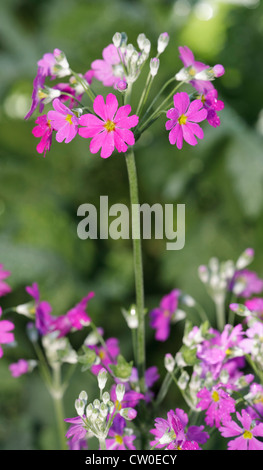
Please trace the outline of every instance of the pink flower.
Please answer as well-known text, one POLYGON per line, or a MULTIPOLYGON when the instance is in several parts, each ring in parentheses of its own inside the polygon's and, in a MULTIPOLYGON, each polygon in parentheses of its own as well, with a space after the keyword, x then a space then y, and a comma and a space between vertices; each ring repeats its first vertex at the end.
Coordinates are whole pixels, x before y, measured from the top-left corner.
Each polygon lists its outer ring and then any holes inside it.
POLYGON ((111 337, 113 338, 108 338, 105 342, 105 347, 101 346, 89 346, 89 348, 95 350, 96 353, 99 357, 101 361, 100 364, 92 366, 91 368, 92 374, 93 372, 96 376, 98 374, 100 370, 104 367, 108 370, 110 364, 116 364, 117 362, 117 356, 119 355, 120 351, 119 346, 119 342, 117 338, 111 337))
POLYGON ((11 287, 5 282, 3 282, 3 280, 10 276, 11 273, 9 271, 5 270, 3 265, 1 263, 0 265, 0 297, 5 295, 11 292, 11 287))
POLYGON ((38 153, 42 154, 43 153, 44 158, 45 156, 47 151, 50 151, 52 140, 52 132, 53 130, 50 121, 47 119, 47 115, 42 115, 37 118, 35 122, 38 125, 33 128, 32 132, 35 137, 41 137, 41 139, 36 148, 38 153))
POLYGON ((199 391, 196 396, 201 399, 200 400, 196 407, 206 411, 206 415, 205 420, 206 424, 212 427, 214 426, 218 428, 220 425, 220 423, 230 418, 231 413, 235 412, 235 400, 218 385, 213 387, 211 391, 205 387, 199 391))
MULTIPOLYGON (((14 325, 11 321, 7 320, 1 320, 0 323, 0 359, 3 355, 3 350, 1 346, 1 344, 5 344, 12 343, 14 340, 14 334, 10 332, 14 329, 14 325)), ((0 306, 0 318, 2 314, 2 309, 0 306)))
POLYGON ((106 440, 106 446, 107 450, 134 450, 136 449, 133 443, 137 436, 131 435, 128 431, 126 434, 126 423, 124 419, 119 414, 114 417, 113 423, 109 430, 108 437, 106 440))
POLYGON ((159 341, 165 341, 169 337, 170 331, 170 325, 172 318, 176 311, 178 306, 178 299, 180 295, 180 291, 174 288, 170 293, 163 297, 158 308, 153 309, 150 313, 150 326, 156 330, 155 339, 159 341))
POLYGON ((101 158, 108 158, 113 152, 115 148, 120 152, 126 152, 128 145, 134 145, 135 141, 134 135, 129 129, 136 126, 138 123, 139 119, 137 115, 128 116, 131 111, 131 107, 129 104, 122 106, 118 109, 118 102, 116 96, 111 93, 107 95, 105 104, 103 96, 99 95, 95 98, 93 105, 95 113, 100 117, 95 116, 92 114, 84 114, 79 119, 79 124, 85 127, 79 129, 79 133, 82 137, 87 138, 93 137, 90 143, 90 149, 91 153, 97 153, 101 148, 101 158))
POLYGON ((195 100, 190 103, 190 98, 186 92, 181 92, 174 95, 173 102, 174 100, 174 107, 169 110, 166 115, 169 120, 166 123, 166 130, 169 130, 169 140, 172 145, 176 144, 177 148, 181 150, 184 140, 189 144, 194 146, 198 143, 196 137, 203 139, 204 134, 202 128, 196 123, 204 120, 207 116, 207 112, 203 107, 202 100, 195 100))
POLYGON ((78 131, 78 126, 79 120, 73 112, 67 107, 57 98, 53 102, 53 106, 55 111, 52 110, 48 112, 47 119, 51 122, 51 126, 58 131, 56 135, 56 139, 59 143, 65 140, 65 143, 69 143, 76 135, 78 131))
POLYGON ((23 359, 19 359, 17 363, 13 363, 9 365, 9 370, 10 370, 13 377, 18 377, 22 375, 22 374, 26 374, 29 370, 29 368, 28 361, 27 361, 23 359))
POLYGON ((195 60, 195 58, 193 52, 186 46, 181 46, 178 48, 180 53, 179 57, 180 59, 183 63, 184 67, 188 69, 188 71, 189 75, 193 77, 193 79, 189 82, 193 85, 192 86, 196 87, 196 85, 200 84, 208 89, 213 89, 213 86, 211 82, 207 80, 208 81, 200 80, 196 80, 194 79, 195 75, 200 72, 206 69, 209 69, 209 65, 207 65, 201 62, 195 60))
POLYGON ((56 72, 55 74, 54 68, 57 63, 57 59, 56 58, 60 56, 61 52, 59 49, 54 49, 53 53, 45 53, 42 58, 38 61, 38 66, 44 76, 50 76, 53 80, 56 76, 56 72))
POLYGON ((220 100, 218 100, 218 93, 216 89, 215 88, 208 90, 206 89, 202 86, 196 86, 196 90, 200 91, 200 96, 198 97, 202 102, 204 107, 207 111, 207 118, 206 118, 209 124, 214 127, 218 127, 220 124, 220 119, 217 114, 217 111, 220 111, 224 109, 224 102, 220 100))
POLYGON ((245 301, 245 306, 252 312, 262 320, 263 318, 263 298, 257 297, 255 297, 251 299, 245 301))
MULTIPOLYGON (((154 435, 155 439, 149 443, 156 448, 164 448, 170 450, 198 450, 200 449, 197 441, 193 441, 189 439, 185 432, 185 427, 188 423, 188 418, 184 411, 180 409, 176 409, 175 411, 171 410, 167 414, 167 419, 159 418, 155 418, 155 428, 150 430, 150 433, 154 435)), ((196 437, 205 443, 208 437, 207 433, 202 433, 203 426, 199 431, 195 430, 196 437)))
POLYGON ((102 53, 103 59, 99 59, 92 62, 91 66, 93 73, 94 78, 102 82, 104 86, 116 86, 119 80, 125 79, 123 66, 121 64, 121 59, 117 48, 112 44, 111 44, 104 48, 102 53))
POLYGON ((223 424, 219 429, 223 437, 232 437, 239 436, 234 439, 228 442, 228 450, 263 450, 263 442, 255 438, 258 436, 263 438, 263 423, 255 424, 255 421, 253 421, 251 416, 244 410, 242 410, 240 415, 237 411, 236 415, 238 420, 241 424, 241 427, 239 424, 232 420, 224 422, 223 424))
POLYGON ((263 290, 263 279, 259 278, 256 272, 251 271, 246 269, 236 271, 231 282, 229 286, 229 290, 233 291, 236 295, 247 298, 254 294, 260 294, 263 290))

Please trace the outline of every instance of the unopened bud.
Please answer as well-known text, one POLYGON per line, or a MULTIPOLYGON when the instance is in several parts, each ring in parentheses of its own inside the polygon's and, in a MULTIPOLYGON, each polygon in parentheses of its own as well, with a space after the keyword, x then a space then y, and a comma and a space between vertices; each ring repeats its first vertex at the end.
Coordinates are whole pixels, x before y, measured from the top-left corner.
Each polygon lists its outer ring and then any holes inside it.
POLYGON ((124 80, 119 80, 116 85, 116 89, 121 92, 123 92, 127 90, 128 86, 127 82, 124 80))
POLYGON ((133 420, 137 415, 137 411, 135 409, 131 408, 124 408, 120 410, 120 415, 126 420, 133 420))
POLYGON ((116 389, 116 395, 118 402, 121 402, 123 399, 125 392, 125 386, 122 384, 117 384, 116 389))
POLYGON ((98 374, 98 386, 100 390, 103 390, 105 387, 107 380, 107 373, 106 369, 101 369, 98 374))
POLYGON ((144 33, 142 33, 138 35, 137 40, 138 45, 140 50, 143 50, 144 48, 144 42, 146 39, 146 37, 144 33))
POLYGON ((80 400, 82 399, 79 399, 79 398, 75 400, 75 408, 77 412, 77 413, 79 416, 83 416, 85 407, 85 405, 84 401, 80 400))
POLYGON ((157 75, 160 63, 159 59, 157 58, 152 58, 150 61, 150 72, 153 77, 157 75))
POLYGON ((175 364, 175 360, 171 354, 169 353, 168 352, 165 356, 164 363, 166 370, 171 373, 173 372, 175 364))
POLYGON ((254 256, 254 250, 251 248, 247 248, 240 256, 237 261, 236 266, 237 269, 239 270, 244 268, 250 264, 253 260, 254 256))
POLYGON ((165 32, 161 34, 158 39, 157 50, 160 55, 166 48, 169 42, 169 34, 166 32, 165 32))
POLYGON ((118 48, 120 47, 122 41, 122 37, 121 33, 117 32, 116 32, 113 37, 112 40, 115 47, 118 48))

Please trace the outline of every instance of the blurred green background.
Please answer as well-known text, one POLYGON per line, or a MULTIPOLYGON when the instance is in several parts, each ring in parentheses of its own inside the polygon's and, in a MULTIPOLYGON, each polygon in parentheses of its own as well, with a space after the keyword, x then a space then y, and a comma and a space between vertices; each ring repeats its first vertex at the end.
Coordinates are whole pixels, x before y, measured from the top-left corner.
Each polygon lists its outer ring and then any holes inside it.
MULTIPOLYGON (((9 280, 13 293, 0 299, 3 308, 28 302, 25 286, 38 281, 42 298, 50 302, 56 315, 63 314, 92 289, 97 294, 90 304, 89 312, 97 325, 104 327, 105 337, 119 336, 122 354, 131 361, 131 341, 120 310, 134 302, 134 290, 131 242, 127 240, 80 240, 77 235, 77 209, 80 204, 88 202, 98 205, 100 195, 109 195, 109 204, 129 201, 127 175, 123 155, 116 154, 104 162, 98 155, 91 155, 86 140, 77 138, 67 145, 53 141, 52 149, 45 159, 36 152, 37 141, 31 133, 37 113, 27 122, 23 119, 30 106, 33 79, 36 73, 36 63, 44 54, 58 48, 64 51, 72 68, 84 74, 94 59, 100 58, 102 49, 109 44, 115 31, 126 31, 129 41, 135 45, 138 34, 144 32, 152 42, 151 57, 155 54, 157 39, 161 32, 168 31, 171 42, 161 58, 161 66, 152 91, 152 98, 163 83, 181 68, 178 52, 178 45, 186 45, 192 49, 197 59, 210 64, 223 63, 226 74, 215 82, 220 97, 225 103, 225 109, 219 113, 223 124, 216 129, 204 124, 205 138, 195 149, 185 144, 180 152, 169 144, 163 118, 156 122, 138 143, 136 156, 138 169, 141 202, 186 204, 186 245, 182 251, 166 251, 165 241, 147 239, 143 243, 144 257, 146 306, 150 309, 158 304, 162 295, 174 288, 182 289, 204 305, 213 324, 213 308, 197 275, 198 265, 207 263, 211 256, 235 260, 246 247, 254 247, 256 254, 253 269, 263 276, 262 225, 263 211, 263 81, 263 4, 256 0, 140 0, 95 0, 0 0, 0 262, 13 273, 9 280)), ((0 449, 56 449, 57 441, 52 403, 36 372, 14 380, 7 366, 21 357, 31 359, 33 352, 25 334, 26 318, 9 315, 16 323, 16 349, 6 349, 0 364, 0 449)), ((157 364, 162 375, 165 352, 175 353, 180 344, 184 324, 172 326, 171 338, 164 344, 155 344, 153 331, 147 328, 148 366, 157 364)), ((80 390, 85 389, 93 396, 94 384, 86 374, 76 372, 66 396, 66 417, 75 416, 74 401, 80 390)), ((164 413, 181 403, 178 391, 173 389, 167 398, 164 413)), ((146 75, 146 69, 134 87, 134 104, 138 101, 146 75)), ((75 334, 73 342, 82 344, 83 335, 75 334)), ((96 83, 96 91, 108 92, 96 83)))

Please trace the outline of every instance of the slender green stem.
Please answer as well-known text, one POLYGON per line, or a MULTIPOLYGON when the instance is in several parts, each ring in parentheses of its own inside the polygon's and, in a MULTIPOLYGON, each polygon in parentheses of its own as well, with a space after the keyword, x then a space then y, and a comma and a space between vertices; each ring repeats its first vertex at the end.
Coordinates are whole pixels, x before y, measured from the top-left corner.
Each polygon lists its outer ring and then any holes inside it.
POLYGON ((63 393, 64 395, 63 387, 61 383, 61 364, 56 364, 53 368, 53 389, 51 395, 53 400, 55 411, 57 423, 60 442, 61 450, 66 450, 67 448, 65 434, 66 434, 66 430, 64 418, 65 418, 64 412, 63 399, 63 393))
POLYGON ((100 446, 100 450, 106 450, 106 447, 105 438, 100 438, 99 440, 100 446))
POLYGON ((221 299, 214 299, 216 309, 217 325, 218 328, 221 332, 224 328, 225 324, 225 299, 223 298, 221 299))
POLYGON ((71 70, 72 73, 78 83, 82 86, 84 90, 92 101, 93 102, 96 96, 96 95, 91 88, 87 83, 85 79, 84 79, 77 73, 71 70))
POLYGON ((142 393, 145 391, 145 381, 144 377, 145 369, 145 330, 144 307, 144 292, 143 269, 142 252, 140 230, 140 215, 139 204, 138 185, 135 158, 132 146, 125 155, 129 181, 130 193, 130 199, 132 211, 132 233, 133 243, 134 265, 135 280, 136 300, 136 305, 138 316, 137 343, 137 361, 140 386, 142 393))

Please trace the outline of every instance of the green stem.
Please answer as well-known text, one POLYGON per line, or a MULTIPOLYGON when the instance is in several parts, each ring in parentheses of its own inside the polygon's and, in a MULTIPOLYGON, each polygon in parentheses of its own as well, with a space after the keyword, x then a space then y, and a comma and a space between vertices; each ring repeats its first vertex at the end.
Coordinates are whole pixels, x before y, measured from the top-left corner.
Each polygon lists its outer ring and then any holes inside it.
POLYGON ((132 146, 125 155, 130 189, 130 199, 132 211, 132 231, 133 245, 134 265, 136 300, 136 304, 138 316, 137 343, 137 358, 138 370, 140 387, 142 394, 145 390, 145 381, 144 377, 145 371, 145 331, 144 308, 144 292, 143 271, 142 252, 140 230, 140 213, 139 204, 138 185, 135 158, 132 146))
POLYGON ((214 299, 216 309, 217 325, 217 326, 220 331, 223 331, 225 324, 225 299, 214 299))
POLYGON ((63 401, 63 393, 64 395, 63 388, 61 382, 61 364, 56 364, 53 368, 53 390, 51 391, 51 395, 53 400, 55 411, 56 417, 59 436, 61 448, 61 450, 66 450, 67 448, 65 434, 66 434, 66 430, 64 418, 65 418, 64 412, 63 401))
POLYGON ((106 447, 105 438, 100 438, 99 440, 100 446, 100 450, 106 450, 106 447))

